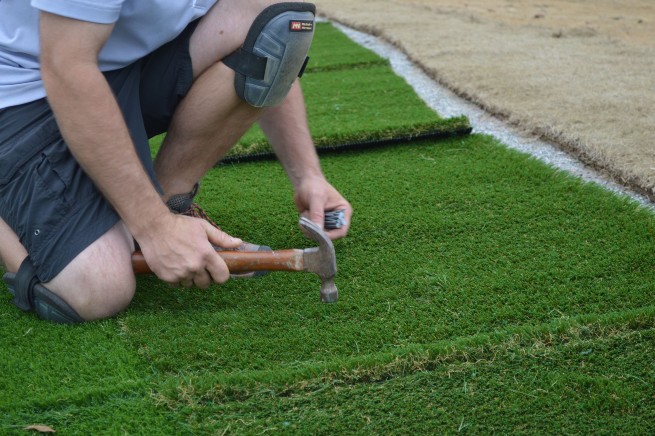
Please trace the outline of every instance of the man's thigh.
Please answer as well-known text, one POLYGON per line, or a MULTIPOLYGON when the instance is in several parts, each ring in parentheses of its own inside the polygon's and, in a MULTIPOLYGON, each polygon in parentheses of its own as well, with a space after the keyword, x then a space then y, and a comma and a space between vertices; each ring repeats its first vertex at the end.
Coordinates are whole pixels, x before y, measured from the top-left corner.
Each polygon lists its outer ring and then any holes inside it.
POLYGON ((0 220, 0 271, 10 272, 15 273, 18 269, 20 265, 27 255, 27 253, 14 232, 1 218, 0 220))
POLYGON ((59 131, 53 115, 44 99, 29 104, 0 110, 0 123, 3 127, 0 134, 0 217, 13 230, 28 253, 40 280, 44 282, 51 280, 84 249, 118 222, 118 216, 77 163, 69 151, 59 131))
MULTIPOLYGON (((139 62, 139 103, 136 107, 140 108, 146 135, 149 138, 167 132, 178 105, 189 91, 193 84, 193 67, 190 52, 190 39, 196 30, 199 20, 188 24, 186 29, 175 39, 166 44, 147 56, 139 62)), ((123 103, 119 95, 119 104, 125 113, 132 106, 123 103)), ((107 73, 108 77, 114 73, 107 73)))

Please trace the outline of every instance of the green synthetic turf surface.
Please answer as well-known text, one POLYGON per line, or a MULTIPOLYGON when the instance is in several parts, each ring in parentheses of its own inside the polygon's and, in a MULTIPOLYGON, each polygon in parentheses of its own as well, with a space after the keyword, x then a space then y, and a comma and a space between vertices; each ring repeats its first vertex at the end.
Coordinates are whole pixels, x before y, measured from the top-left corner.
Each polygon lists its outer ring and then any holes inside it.
MULTIPOLYGON (((536 162, 508 152, 485 138, 476 137, 474 141, 439 143, 323 161, 327 176, 351 200, 356 211, 351 237, 336 244, 341 262, 338 284, 347 297, 337 306, 315 305, 319 283, 318 278, 276 274, 248 285, 250 292, 243 293, 241 282, 231 284, 208 301, 202 291, 174 297, 179 301, 161 302, 152 295, 143 295, 148 308, 124 319, 127 328, 148 345, 148 355, 161 371, 174 372, 179 368, 228 373, 250 370, 266 370, 320 364, 333 359, 393 351, 403 347, 529 323, 545 322, 558 317, 638 308, 652 303, 655 257, 650 236, 655 228, 646 212, 636 212, 631 204, 606 198, 599 188, 580 186, 563 175, 555 177, 536 162), (172 310, 185 330, 164 331, 160 322, 161 310, 172 310), (187 310, 198 306, 229 307, 227 311, 187 310), (269 310, 279 299, 285 300, 278 313, 269 310), (202 346, 211 340, 215 345, 211 353, 202 346), (280 334, 291 329, 293 335, 280 334)), ((212 204, 211 198, 219 198, 230 206, 216 210, 225 229, 248 240, 282 249, 307 243, 296 230, 294 209, 289 208, 292 195, 284 174, 275 167, 262 164, 229 167, 212 173, 206 183, 214 187, 234 186, 223 193, 203 191, 202 204, 212 204)))
POLYGON ((329 23, 317 23, 315 35, 309 54, 310 59, 305 72, 312 73, 340 70, 355 68, 365 68, 373 66, 388 66, 389 62, 381 58, 371 51, 357 44, 355 44, 344 34, 329 23))
MULTIPOLYGON (((651 247, 655 225, 652 214, 593 185, 585 184, 477 134, 466 139, 424 143, 323 159, 324 171, 352 202, 356 211, 350 238, 337 242, 340 300, 335 306, 319 303, 319 280, 310 274, 274 273, 259 280, 235 281, 208 291, 178 291, 147 277, 140 278, 137 297, 127 312, 116 319, 78 327, 52 326, 15 311, 6 295, 0 302, 0 328, 2 332, 0 431, 38 422, 73 432, 146 432, 154 427, 173 432, 260 432, 268 428, 301 432, 422 430, 433 428, 455 432, 461 425, 471 430, 543 430, 584 432, 625 427, 641 433, 652 429, 654 371, 653 366, 655 256, 651 247)), ((274 162, 220 167, 206 178, 200 200, 228 231, 279 248, 308 246, 296 228, 290 188, 280 167, 274 162)))
POLYGON ((237 434, 287 431, 303 434, 436 434, 466 431, 482 432, 579 433, 640 434, 654 427, 647 421, 655 418, 655 399, 652 394, 655 377, 653 367, 655 332, 623 330, 606 332, 598 339, 580 329, 565 332, 565 340, 558 336, 535 337, 531 343, 519 344, 514 337, 489 346, 468 347, 444 356, 430 371, 416 371, 406 376, 354 384, 344 382, 339 375, 304 385, 301 389, 274 394, 263 389, 252 397, 239 401, 180 405, 181 409, 196 429, 209 432, 228 428, 237 434))
MULTIPOLYGON (((319 278, 307 273, 274 273, 258 280, 235 281, 206 291, 173 289, 151 277, 139 277, 137 296, 128 310, 117 318, 81 326, 54 326, 18 312, 0 284, 0 433, 22 434, 24 425, 45 424, 64 434, 259 434, 266 432, 307 434, 477 432, 653 433, 655 413, 655 263, 653 214, 629 201, 552 169, 482 135, 322 158, 325 174, 356 208, 350 237, 337 243, 339 302, 328 306, 319 301, 319 278)), ((262 162, 214 168, 203 182, 199 202, 229 233, 279 249, 312 245, 298 232, 290 185, 277 162, 262 162)), ((328 58, 315 75, 340 77, 343 59, 361 60, 370 72, 383 67, 353 50, 348 56, 328 58)))

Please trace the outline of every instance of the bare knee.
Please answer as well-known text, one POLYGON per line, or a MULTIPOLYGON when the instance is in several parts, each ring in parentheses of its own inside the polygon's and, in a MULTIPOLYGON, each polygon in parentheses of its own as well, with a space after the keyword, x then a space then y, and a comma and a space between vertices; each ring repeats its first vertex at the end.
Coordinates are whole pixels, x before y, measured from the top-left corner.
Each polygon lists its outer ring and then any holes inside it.
POLYGON ((90 321, 108 318, 116 315, 126 309, 132 300, 135 294, 136 284, 134 274, 124 275, 101 278, 94 276, 88 277, 78 283, 75 292, 68 292, 67 301, 70 306, 85 320, 90 321))
MULTIPOLYGON (((14 295, 14 302, 21 310, 34 311, 40 318, 58 323, 75 323, 106 318, 115 315, 127 307, 133 298, 135 291, 135 280, 133 274, 123 274, 116 270, 114 274, 93 276, 82 274, 72 275, 71 270, 64 272, 48 283, 42 284, 33 281, 35 274, 34 265, 27 259, 20 267, 17 273, 7 275, 5 279, 10 290, 14 295)), ((103 272, 110 272, 109 268, 104 268, 103 272)))
MULTIPOLYGON (((134 297, 136 286, 136 282, 131 266, 130 255, 133 250, 132 238, 123 223, 118 223, 94 243, 83 251, 51 281, 43 284, 46 289, 60 298, 82 318, 86 320, 96 320, 113 316, 125 309, 134 297)), ((7 271, 16 272, 27 254, 14 232, 0 219, 0 255, 7 271)))
POLYGON ((113 228, 81 253, 51 281, 44 285, 63 299, 85 320, 96 320, 110 317, 116 315, 128 306, 134 297, 136 286, 136 280, 131 266, 132 239, 123 224, 119 223, 113 228))

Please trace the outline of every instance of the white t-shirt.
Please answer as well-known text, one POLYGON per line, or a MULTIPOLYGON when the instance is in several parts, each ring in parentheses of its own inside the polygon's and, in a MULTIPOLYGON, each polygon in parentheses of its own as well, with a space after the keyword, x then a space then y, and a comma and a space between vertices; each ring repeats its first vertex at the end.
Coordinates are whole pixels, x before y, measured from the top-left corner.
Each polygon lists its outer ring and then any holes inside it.
POLYGON ((45 91, 41 78, 39 60, 39 44, 38 19, 40 10, 79 20, 105 24, 115 23, 114 30, 99 55, 99 66, 102 71, 108 71, 124 67, 144 56, 179 35, 190 22, 204 15, 218 0, 30 0, 0 0, 0 108, 18 105, 45 97, 45 91))

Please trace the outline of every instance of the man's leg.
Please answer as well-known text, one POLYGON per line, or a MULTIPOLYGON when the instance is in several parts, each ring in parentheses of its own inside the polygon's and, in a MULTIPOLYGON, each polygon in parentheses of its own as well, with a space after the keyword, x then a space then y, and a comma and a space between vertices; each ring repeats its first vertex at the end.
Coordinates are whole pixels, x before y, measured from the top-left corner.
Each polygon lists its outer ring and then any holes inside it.
POLYGON ((3 151, 2 172, 3 179, 0 187, 0 254, 7 273, 22 273, 11 280, 11 288, 16 294, 16 302, 23 310, 38 307, 41 315, 49 311, 46 303, 57 302, 57 298, 49 298, 53 294, 71 308, 74 315, 71 319, 99 319, 114 315, 125 307, 134 294, 135 282, 130 260, 132 240, 114 212, 74 160, 62 138, 57 133, 57 125, 46 100, 38 101, 0 111, 0 147, 3 151), (34 299, 42 296, 41 304, 36 305, 34 299), (30 150, 39 146, 40 152, 35 154, 30 150))
MULTIPOLYGON (((130 259, 132 240, 123 223, 119 222, 107 232, 78 255, 56 276, 50 281, 42 285, 64 300, 85 320, 95 320, 110 317, 125 309, 133 297, 136 285, 130 259)), ((16 273, 27 254, 18 237, 4 221, 0 220, 0 253, 7 272, 16 273)))
POLYGON ((155 161, 155 172, 164 192, 164 202, 172 195, 190 192, 194 186, 214 164, 220 160, 258 118, 260 110, 247 105, 236 96, 233 83, 234 72, 221 63, 217 63, 204 72, 195 82, 188 94, 180 103, 175 113, 169 130, 155 161))
POLYGON ((131 263, 131 254, 133 250, 133 240, 126 227, 122 222, 118 222, 106 233, 85 249, 52 280, 44 285, 67 301, 85 320, 94 320, 106 318, 116 315, 127 307, 133 298, 136 287, 136 282, 131 263))
POLYGON ((194 82, 189 92, 177 107, 165 140, 155 162, 155 170, 164 192, 164 201, 172 195, 190 192, 194 186, 214 164, 218 162, 262 114, 262 109, 251 106, 238 97, 234 87, 234 71, 220 61, 242 45, 252 23, 262 10, 279 1, 263 0, 221 0, 200 21, 191 38, 189 48, 193 66, 194 82))
POLYGON ((11 228, 0 218, 0 259, 4 267, 7 272, 16 272, 18 268, 27 255, 27 252, 20 242, 18 238, 11 228))
POLYGON ((60 299, 75 312, 70 318, 92 320, 112 316, 124 308, 134 295, 135 281, 131 266, 132 239, 115 213, 98 192, 68 150, 64 140, 57 134, 58 128, 46 100, 42 100, 0 111, 0 145, 5 153, 2 163, 3 177, 0 188, 0 253, 6 272, 20 275, 10 278, 11 288, 16 294, 15 302, 24 310, 38 308, 41 316, 49 313, 47 303, 57 303, 60 299), (38 145, 40 151, 26 160, 24 154, 38 145))

